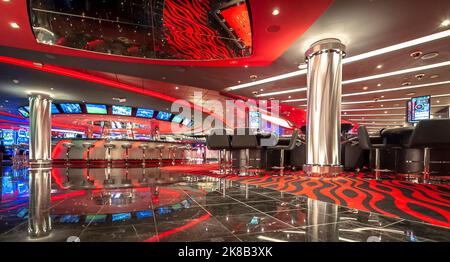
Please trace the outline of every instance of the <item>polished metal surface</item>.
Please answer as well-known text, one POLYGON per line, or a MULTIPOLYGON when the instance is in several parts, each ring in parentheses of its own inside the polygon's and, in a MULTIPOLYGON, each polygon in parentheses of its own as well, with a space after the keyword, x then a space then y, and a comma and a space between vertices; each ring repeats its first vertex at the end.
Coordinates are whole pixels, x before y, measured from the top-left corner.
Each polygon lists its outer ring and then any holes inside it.
POLYGON ((342 59, 344 55, 345 47, 338 39, 325 39, 318 42, 314 43, 306 53, 308 65, 308 92, 307 157, 306 164, 304 168, 305 172, 310 173, 326 173, 330 171, 337 172, 341 171, 340 154, 341 97, 342 91, 342 59))
POLYGON ((50 217, 51 191, 51 168, 29 168, 29 204, 28 227, 28 233, 30 238, 40 238, 48 236, 52 230, 52 226, 50 217))
POLYGON ((306 227, 307 231, 308 241, 311 242, 325 241, 332 242, 337 242, 339 239, 339 231, 337 222, 339 222, 338 206, 334 205, 324 202, 319 202, 312 199, 307 199, 307 208, 308 212, 307 217, 307 225, 311 226, 306 227), (321 226, 315 226, 313 225, 323 225, 321 226))
POLYGON ((52 100, 49 95, 37 93, 32 93, 29 99, 30 112, 29 123, 30 139, 29 146, 30 164, 49 164, 51 161, 51 106, 52 100))

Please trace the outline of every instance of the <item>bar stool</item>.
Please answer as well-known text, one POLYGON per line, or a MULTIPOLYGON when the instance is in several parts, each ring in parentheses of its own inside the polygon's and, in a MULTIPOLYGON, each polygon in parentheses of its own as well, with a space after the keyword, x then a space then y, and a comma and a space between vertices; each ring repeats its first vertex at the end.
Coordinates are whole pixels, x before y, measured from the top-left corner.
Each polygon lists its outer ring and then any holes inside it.
POLYGON ((172 161, 171 163, 173 167, 176 163, 176 151, 178 147, 176 145, 173 145, 169 146, 169 153, 171 156, 172 161))
POLYGON ((416 126, 410 138, 409 143, 405 146, 408 148, 416 148, 423 149, 424 153, 423 160, 424 169, 423 167, 423 183, 429 183, 431 170, 430 171, 431 157, 431 149, 450 149, 450 119, 432 119, 430 120, 421 120, 416 126))
POLYGON ((146 154, 146 151, 149 147, 149 145, 145 143, 143 143, 138 146, 142 151, 142 164, 145 169, 146 154))
POLYGON ((161 145, 157 145, 155 148, 158 150, 159 154, 158 158, 159 162, 158 161, 159 166, 162 166, 163 162, 163 150, 165 147, 164 145, 160 144, 161 145))
POLYGON ((83 141, 82 146, 85 150, 87 150, 86 160, 87 164, 87 166, 90 166, 90 149, 94 147, 94 144, 91 142, 84 142, 83 141))
POLYGON ((184 146, 185 150, 184 159, 185 164, 189 164, 191 163, 192 153, 192 145, 189 144, 184 146))
POLYGON ((69 163, 69 156, 71 148, 74 147, 74 144, 70 142, 64 142, 63 144, 63 148, 64 146, 66 149, 66 155, 65 153, 66 159, 66 166, 67 166, 71 165, 69 163))
POLYGON ((284 175, 285 163, 285 151, 288 150, 293 150, 295 146, 299 132, 300 131, 296 128, 293 132, 288 145, 280 145, 278 144, 274 146, 270 146, 266 149, 273 150, 280 150, 280 164, 281 165, 272 167, 272 169, 277 170, 279 170, 279 175, 282 176, 284 175))
POLYGON ((127 167, 125 170, 125 179, 122 179, 121 182, 122 186, 128 187, 132 186, 131 178, 130 180, 128 177, 129 171, 127 167))
POLYGON ((108 142, 104 144, 104 146, 107 150, 107 158, 108 164, 110 164, 112 160, 111 157, 111 149, 113 149, 117 146, 109 142, 108 142))
POLYGON ((220 169, 218 171, 214 171, 214 173, 218 173, 223 174, 228 173, 227 166, 227 162, 225 157, 227 153, 226 152, 231 150, 232 149, 231 142, 231 136, 227 134, 227 130, 225 129, 212 129, 206 139, 206 144, 208 149, 211 150, 217 150, 218 152, 218 160, 220 169))
POLYGON ((125 149, 125 158, 126 166, 128 166, 129 154, 129 150, 132 146, 132 144, 130 143, 125 143, 120 146, 124 149, 125 149))
POLYGON ((111 179, 111 169, 109 166, 105 169, 105 172, 106 170, 105 179, 103 183, 104 187, 113 187, 115 183, 115 181, 112 177, 111 179))
POLYGON ((386 171, 391 171, 389 170, 381 170, 381 150, 383 149, 387 149, 386 145, 382 144, 372 144, 370 140, 370 137, 367 130, 365 126, 359 126, 357 131, 358 135, 359 146, 364 150, 370 150, 370 154, 372 154, 372 150, 375 150, 375 179, 378 180, 381 178, 381 172, 386 171))
POLYGON ((235 128, 235 133, 232 137, 231 142, 231 148, 240 150, 240 156, 239 160, 240 166, 239 175, 244 176, 249 175, 249 169, 254 167, 250 165, 250 149, 262 149, 260 148, 257 136, 254 131, 250 128, 235 128), (244 155, 244 157, 241 156, 244 155))

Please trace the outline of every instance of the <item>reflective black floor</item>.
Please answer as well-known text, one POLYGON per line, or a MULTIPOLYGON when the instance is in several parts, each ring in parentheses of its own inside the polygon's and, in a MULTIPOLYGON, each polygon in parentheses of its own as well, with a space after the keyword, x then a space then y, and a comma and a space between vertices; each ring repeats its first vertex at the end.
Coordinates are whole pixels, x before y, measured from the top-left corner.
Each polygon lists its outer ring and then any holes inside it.
POLYGON ((367 242, 390 241, 450 241, 450 229, 438 227, 423 223, 393 218, 346 208, 323 202, 217 178, 198 176, 192 176, 176 172, 162 172, 158 169, 97 169, 93 170, 79 169, 52 169, 50 203, 47 210, 40 210, 39 204, 42 199, 36 202, 35 194, 42 194, 42 183, 30 182, 35 174, 25 169, 14 170, 9 167, 3 167, 1 179, 2 183, 0 209, 0 241, 177 241, 181 242, 204 241, 222 242, 227 241, 273 241, 277 242, 294 241, 300 242, 323 241, 367 242), (49 215, 51 222, 51 232, 49 236, 32 240, 28 235, 29 220, 36 224, 36 212, 49 215), (31 208, 29 199, 34 199, 31 208))

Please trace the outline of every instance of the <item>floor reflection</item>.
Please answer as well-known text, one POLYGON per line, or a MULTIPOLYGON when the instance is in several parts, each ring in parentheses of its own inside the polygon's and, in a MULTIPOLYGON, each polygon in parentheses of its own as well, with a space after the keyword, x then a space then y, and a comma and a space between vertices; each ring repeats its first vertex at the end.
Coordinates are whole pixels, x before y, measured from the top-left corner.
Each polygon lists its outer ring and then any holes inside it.
POLYGON ((178 172, 162 171, 156 168, 104 169, 77 169, 55 168, 51 170, 32 170, 3 167, 1 180, 0 225, 0 241, 70 241, 75 238, 83 242, 94 241, 269 241, 279 242, 292 241, 304 242, 327 241, 365 242, 394 241, 450 241, 450 229, 433 226, 428 224, 387 217, 373 213, 368 213, 302 197, 219 178, 189 175, 178 172))

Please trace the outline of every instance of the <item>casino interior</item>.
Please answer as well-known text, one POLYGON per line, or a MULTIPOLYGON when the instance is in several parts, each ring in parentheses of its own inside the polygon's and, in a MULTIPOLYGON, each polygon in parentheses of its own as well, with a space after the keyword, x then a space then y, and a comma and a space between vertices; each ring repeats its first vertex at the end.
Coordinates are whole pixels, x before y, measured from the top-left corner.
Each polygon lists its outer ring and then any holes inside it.
POLYGON ((0 234, 0 242, 48 241, 53 242, 433 242, 450 241, 450 2, 445 0, 424 1, 420 0, 139 0, 0 0, 0 234))

